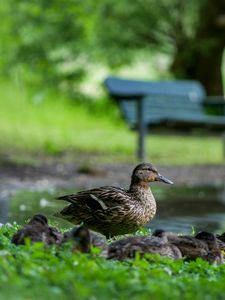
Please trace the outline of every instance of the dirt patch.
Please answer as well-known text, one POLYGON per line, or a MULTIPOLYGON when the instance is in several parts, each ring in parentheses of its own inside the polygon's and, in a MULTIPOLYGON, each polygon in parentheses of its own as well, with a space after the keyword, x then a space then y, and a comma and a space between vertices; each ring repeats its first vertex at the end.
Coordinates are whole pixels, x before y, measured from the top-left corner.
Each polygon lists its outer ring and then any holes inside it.
MULTIPOLYGON (((114 185, 124 187, 128 187, 130 180, 130 176, 135 164, 119 163, 121 164, 105 164, 85 165, 77 163, 62 163, 57 161, 49 163, 42 163, 36 166, 30 165, 20 165, 7 161, 3 161, 0 166, 0 191, 7 190, 11 191, 24 188, 35 189, 46 189, 54 187, 59 188, 65 188, 69 187, 80 188, 86 188, 107 185, 114 185)), ((157 166, 160 173, 173 180, 176 185, 184 185, 189 186, 204 185, 219 186, 225 184, 225 165, 174 166, 164 166, 157 166)))

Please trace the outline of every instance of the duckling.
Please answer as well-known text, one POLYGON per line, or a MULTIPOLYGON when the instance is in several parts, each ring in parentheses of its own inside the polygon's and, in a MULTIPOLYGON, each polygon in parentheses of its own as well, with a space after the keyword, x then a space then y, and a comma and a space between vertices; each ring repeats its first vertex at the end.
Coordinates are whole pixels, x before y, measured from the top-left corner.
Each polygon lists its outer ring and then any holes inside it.
POLYGON ((79 192, 75 194, 63 196, 57 198, 71 203, 55 215, 63 218, 75 224, 80 224, 81 222, 90 229, 101 233, 107 237, 107 238, 128 233, 132 233, 150 221, 154 216, 156 212, 156 203, 153 195, 149 187, 149 183, 156 181, 160 181, 171 185, 173 182, 161 175, 153 165, 149 163, 143 163, 136 166, 132 173, 130 186, 127 191, 121 188, 112 186, 106 186, 79 192))
POLYGON ((160 254, 158 255, 170 257, 172 259, 181 259, 182 255, 180 251, 177 247, 173 245, 169 245, 165 238, 145 236, 130 236, 116 241, 109 245, 108 254, 108 259, 114 259, 121 260, 130 258, 134 258, 136 253, 138 253, 142 256, 147 253, 160 254))
POLYGON ((215 235, 209 232, 203 231, 200 232, 195 235, 195 239, 196 238, 205 242, 208 246, 209 250, 218 249, 218 247, 217 240, 215 235))
POLYGON ((168 233, 163 230, 156 230, 153 234, 153 236, 163 237, 166 236, 168 240, 169 244, 176 245, 174 246, 178 247, 181 252, 183 257, 187 260, 194 260, 197 258, 205 258, 207 255, 209 250, 207 244, 203 241, 192 236, 185 235, 181 236, 176 235, 178 234, 172 233, 168 233))
POLYGON ((64 233, 63 242, 63 243, 71 240, 75 241, 74 250, 78 249, 79 251, 87 253, 90 252, 90 246, 93 246, 102 249, 101 256, 106 256, 106 252, 108 248, 108 245, 107 245, 105 236, 99 233, 89 230, 83 226, 75 226, 71 230, 64 233), (78 245, 81 244, 80 246, 78 245))
POLYGON ((11 242, 17 245, 24 245, 26 239, 31 239, 29 240, 33 243, 38 242, 42 242, 49 245, 50 244, 59 244, 62 242, 63 236, 57 229, 48 225, 48 220, 45 215, 39 214, 35 214, 25 226, 14 234, 11 240, 11 242))
POLYGON ((169 232, 169 234, 163 230, 157 230, 152 234, 155 236, 160 236, 158 237, 166 236, 170 244, 177 246, 180 250, 185 260, 196 260, 197 258, 201 258, 207 261, 212 264, 223 264, 223 257, 217 243, 216 238, 212 233, 206 232, 199 232, 195 237, 187 235, 179 236, 177 234, 169 232))
POLYGON ((83 226, 77 226, 79 227, 74 227, 71 231, 64 234, 64 237, 63 242, 65 242, 72 241, 73 245, 72 250, 75 252, 90 253, 90 251, 91 239, 89 230, 83 226))
POLYGON ((223 264, 224 262, 224 260, 223 255, 221 251, 223 249, 219 248, 222 246, 219 242, 214 234, 204 231, 202 231, 195 235, 195 239, 196 238, 203 241, 207 244, 209 250, 206 256, 202 258, 213 264, 217 264, 215 265, 223 264))

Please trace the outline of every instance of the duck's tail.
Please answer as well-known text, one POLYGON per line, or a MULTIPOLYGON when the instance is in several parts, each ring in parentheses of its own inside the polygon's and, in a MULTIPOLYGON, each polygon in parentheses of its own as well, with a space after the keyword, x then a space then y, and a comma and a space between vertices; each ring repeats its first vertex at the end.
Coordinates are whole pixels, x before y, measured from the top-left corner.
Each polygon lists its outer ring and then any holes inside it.
POLYGON ((65 195, 63 196, 57 197, 56 200, 63 200, 68 202, 72 204, 74 203, 74 199, 75 198, 71 197, 75 195, 65 195))
POLYGON ((63 218, 63 216, 60 211, 53 213, 53 215, 54 217, 63 218))

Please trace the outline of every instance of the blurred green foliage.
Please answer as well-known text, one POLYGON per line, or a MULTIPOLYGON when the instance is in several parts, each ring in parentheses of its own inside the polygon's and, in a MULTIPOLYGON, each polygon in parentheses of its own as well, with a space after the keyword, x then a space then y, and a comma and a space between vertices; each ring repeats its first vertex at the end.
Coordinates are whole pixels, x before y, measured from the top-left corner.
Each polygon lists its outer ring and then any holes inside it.
POLYGON ((0 33, 1 37, 0 58, 0 64, 1 72, 21 78, 34 87, 52 86, 72 95, 79 90, 81 81, 91 77, 86 76, 90 69, 94 70, 92 77, 96 77, 102 67, 107 65, 115 69, 131 62, 144 53, 144 60, 148 61, 154 59, 155 53, 165 53, 169 58, 169 63, 167 67, 175 78, 191 78, 201 81, 209 94, 222 94, 222 77, 220 68, 224 46, 224 27, 223 23, 224 5, 223 0, 219 0, 212 4, 210 0, 197 1, 193 0, 142 0, 132 1, 124 0, 120 1, 114 0, 75 0, 67 1, 53 0, 49 1, 39 0, 9 0, 0 2, 0 12, 1 22, 0 33), (208 73, 207 66, 209 60, 213 71, 208 73))
POLYGON ((24 77, 29 84, 38 85, 44 85, 59 87, 64 90, 80 81, 83 77, 85 73, 85 66, 88 60, 88 40, 87 36, 88 30, 88 21, 87 8, 82 1, 76 0, 63 2, 59 0, 53 0, 49 1, 41 0, 35 0, 31 1, 25 0, 20 1, 12 0, 1 3, 0 12, 3 17, 3 27, 1 27, 0 32, 3 37, 3 46, 0 51, 1 57, 1 68, 9 73, 24 77))
MULTIPOLYGON (((53 0, 49 1, 41 0, 30 1, 26 0, 10 0, 1 2, 0 7, 1 24, 0 31, 2 38, 0 50, 0 65, 2 71, 24 78, 29 84, 34 86, 51 85, 67 91, 77 89, 77 85, 85 76, 89 64, 93 62, 98 63, 106 62, 111 66, 120 66, 131 61, 135 54, 141 49, 149 52, 156 51, 163 51, 171 55, 175 54, 180 45, 192 41, 197 26, 200 7, 204 4, 206 0, 199 1, 165 0, 145 0, 131 1, 125 0, 121 1, 111 0, 90 0, 82 1, 78 0, 68 1, 53 0)), ((194 47, 195 43, 190 43, 188 47, 194 47)))
MULTIPOLYGON (((189 0, 191 1, 173 0, 142 0, 134 1, 124 0, 119 2, 115 0, 105 0, 101 2, 101 10, 98 10, 99 15, 96 24, 101 49, 105 49, 104 53, 108 63, 113 66, 120 65, 130 61, 135 53, 140 49, 144 49, 149 52, 154 51, 158 51, 165 52, 171 55, 175 55, 181 44, 186 44, 193 39, 196 31, 200 8, 204 5, 205 0, 199 1, 189 0)), ((188 47, 195 46, 193 44, 188 47)))

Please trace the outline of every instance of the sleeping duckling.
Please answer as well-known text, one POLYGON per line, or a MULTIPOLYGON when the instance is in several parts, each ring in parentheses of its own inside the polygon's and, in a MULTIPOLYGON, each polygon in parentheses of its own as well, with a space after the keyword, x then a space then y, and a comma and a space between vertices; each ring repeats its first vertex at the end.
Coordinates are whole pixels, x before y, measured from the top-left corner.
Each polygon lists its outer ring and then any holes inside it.
POLYGON ((102 250, 101 256, 105 256, 105 253, 108 248, 108 246, 106 242, 106 238, 102 234, 94 232, 90 230, 83 226, 75 226, 71 230, 64 233, 63 243, 65 242, 72 241, 73 244, 74 242, 73 249, 75 251, 81 251, 79 252, 89 253, 92 246, 96 247, 102 250))
POLYGON ((16 232, 13 236, 11 242, 17 245, 23 245, 25 244, 25 240, 28 239, 33 243, 38 242, 42 242, 48 245, 53 244, 59 244, 62 242, 63 236, 56 228, 48 225, 48 220, 45 215, 39 214, 35 214, 30 220, 24 227, 16 232))
POLYGON ((214 234, 204 231, 202 231, 197 234, 196 234, 195 238, 196 238, 205 242, 207 245, 209 249, 208 253, 204 259, 213 264, 219 265, 224 263, 224 260, 223 255, 221 251, 222 250, 221 247, 222 246, 219 242, 219 241, 214 234))
POLYGON ((192 236, 184 235, 178 236, 177 234, 173 233, 168 233, 163 230, 156 230, 153 234, 153 236, 163 237, 166 236, 168 240, 169 243, 178 247, 181 252, 183 257, 187 260, 194 260, 199 257, 205 257, 207 254, 209 249, 206 243, 200 240, 195 238, 192 236))
POLYGON ((115 241, 109 245, 108 254, 108 259, 114 259, 121 260, 130 258, 134 258, 136 253, 138 253, 142 256, 147 253, 158 254, 162 256, 166 256, 174 259, 178 259, 182 258, 181 252, 176 246, 168 244, 166 239, 164 238, 145 236, 131 236, 115 241))
POLYGON ((183 235, 178 236, 177 234, 173 233, 168 233, 163 230, 156 230, 153 235, 161 237, 166 236, 170 244, 177 246, 180 250, 185 260, 196 260, 197 258, 201 258, 211 263, 221 264, 223 261, 223 259, 217 244, 215 236, 211 233, 206 232, 202 232, 198 233, 195 237, 187 235, 183 235))
POLYGON ((65 219, 75 224, 79 224, 83 222, 83 224, 92 230, 99 232, 106 236, 107 238, 128 233, 133 233, 150 221, 154 216, 156 212, 156 204, 155 199, 149 187, 149 183, 159 181, 169 184, 173 184, 171 181, 159 174, 159 173, 155 167, 149 163, 141 163, 133 171, 130 186, 127 191, 121 188, 112 186, 106 186, 79 192, 75 194, 63 196, 57 198, 71 203, 61 211, 55 215, 65 219))
POLYGON ((73 245, 71 249, 75 252, 90 253, 90 248, 91 242, 90 233, 88 229, 83 226, 79 226, 72 229, 71 231, 64 234, 64 238, 63 242, 66 242, 71 241, 73 245))

